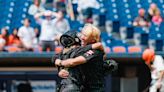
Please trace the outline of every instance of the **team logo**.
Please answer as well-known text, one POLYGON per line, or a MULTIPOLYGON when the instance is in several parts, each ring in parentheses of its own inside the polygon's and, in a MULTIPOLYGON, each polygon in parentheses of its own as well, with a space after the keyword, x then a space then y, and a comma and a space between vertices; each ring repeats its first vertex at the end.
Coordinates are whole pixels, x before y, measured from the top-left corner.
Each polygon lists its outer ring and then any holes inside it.
POLYGON ((87 56, 93 55, 95 53, 91 50, 88 51, 84 54, 87 56))

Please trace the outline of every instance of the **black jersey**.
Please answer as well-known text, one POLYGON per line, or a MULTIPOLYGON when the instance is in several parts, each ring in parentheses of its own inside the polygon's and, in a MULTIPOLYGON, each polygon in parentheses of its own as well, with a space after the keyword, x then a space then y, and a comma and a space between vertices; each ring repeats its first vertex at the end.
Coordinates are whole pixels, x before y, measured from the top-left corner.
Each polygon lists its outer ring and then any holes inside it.
POLYGON ((80 47, 74 48, 70 50, 66 53, 61 53, 59 56, 61 60, 67 59, 69 58, 73 58, 78 56, 82 56, 86 59, 87 63, 80 65, 68 68, 69 76, 67 79, 62 79, 62 84, 68 84, 73 81, 74 84, 81 86, 83 85, 85 89, 84 92, 104 92, 104 81, 103 64, 103 57, 104 53, 102 51, 98 50, 91 50, 91 45, 88 45, 84 47, 80 47))
MULTIPOLYGON (((76 66, 68 68, 67 69, 69 73, 69 77, 66 79, 64 79, 62 80, 62 84, 67 84, 67 82, 71 80, 72 82, 78 85, 81 85, 83 80, 82 79, 83 76, 82 75, 80 65, 79 65, 77 66, 76 66)), ((60 53, 59 56, 61 60, 64 60, 69 58, 73 58, 79 56, 83 54, 89 50, 91 49, 91 45, 88 45, 84 47, 77 47, 72 49, 65 53, 60 53)))
POLYGON ((85 79, 83 86, 84 84, 85 91, 83 92, 104 92, 104 75, 103 71, 104 73, 103 61, 103 57, 104 53, 102 51, 98 50, 90 50, 84 54, 82 55, 86 58, 87 62, 88 63, 83 64, 82 67, 82 72, 85 76, 85 77, 84 81, 85 79))

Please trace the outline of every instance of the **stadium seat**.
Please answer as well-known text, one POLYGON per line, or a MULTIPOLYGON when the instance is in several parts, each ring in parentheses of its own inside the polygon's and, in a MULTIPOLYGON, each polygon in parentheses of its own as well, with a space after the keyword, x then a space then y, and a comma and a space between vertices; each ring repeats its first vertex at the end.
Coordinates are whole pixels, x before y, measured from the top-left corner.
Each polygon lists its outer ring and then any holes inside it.
POLYGON ((112 48, 112 52, 117 53, 126 53, 126 48, 122 46, 115 46, 112 48))
POLYGON ((164 32, 164 22, 162 22, 159 27, 160 32, 163 34, 164 32))
POLYGON ((19 52, 21 50, 19 48, 15 47, 8 47, 7 51, 8 49, 8 52, 19 52))
POLYGON ((80 29, 78 29, 84 25, 85 24, 78 22, 80 21, 75 21, 77 20, 73 21, 69 18, 68 20, 70 25, 70 28, 74 30, 80 31, 80 29))
POLYGON ((55 48, 55 53, 60 53, 63 49, 63 47, 62 46, 58 46, 56 47, 55 48))
POLYGON ((107 54, 111 52, 111 48, 109 47, 105 47, 105 53, 107 54))
POLYGON ((111 41, 111 45, 112 47, 119 46, 127 47, 128 45, 126 42, 118 39, 114 39, 114 37, 111 41))
POLYGON ((146 46, 148 45, 148 40, 149 36, 148 38, 149 34, 148 33, 144 33, 142 34, 141 35, 141 40, 140 38, 141 42, 141 45, 146 46))
POLYGON ((155 40, 156 39, 149 39, 149 46, 150 48, 155 50, 156 51, 163 51, 164 41, 159 39, 155 40))
POLYGON ((128 53, 138 53, 142 51, 141 47, 137 46, 129 46, 128 49, 128 53))
POLYGON ((113 24, 113 32, 119 33, 120 23, 119 21, 114 21, 113 24))
POLYGON ((113 36, 112 35, 107 33, 108 32, 101 32, 101 39, 104 41, 113 39, 113 36))

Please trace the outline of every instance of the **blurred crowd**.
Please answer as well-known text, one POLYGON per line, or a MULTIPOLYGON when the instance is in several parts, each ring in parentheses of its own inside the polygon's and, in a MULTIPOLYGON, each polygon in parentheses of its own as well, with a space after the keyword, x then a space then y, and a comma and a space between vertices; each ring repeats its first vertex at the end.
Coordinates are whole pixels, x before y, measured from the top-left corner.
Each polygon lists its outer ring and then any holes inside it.
POLYGON ((5 27, 1 29, 0 40, 0 51, 16 52, 27 51, 33 51, 37 52, 46 51, 52 51, 56 50, 59 51, 63 48, 60 45, 59 40, 60 36, 65 32, 70 30, 70 25, 68 21, 65 17, 66 16, 70 16, 72 20, 78 20, 84 23, 87 22, 91 23, 92 21, 92 17, 91 8, 97 8, 99 7, 99 3, 94 0, 89 0, 91 1, 87 2, 84 0, 74 0, 70 3, 69 0, 33 0, 33 4, 31 4, 28 10, 28 14, 34 18, 38 26, 36 27, 32 27, 31 24, 32 21, 28 18, 24 18, 23 25, 18 28, 16 28, 12 29, 12 34, 9 34, 9 30, 5 27), (74 10, 73 12, 73 5, 78 5, 77 10, 78 11, 74 10), (70 6, 68 5, 65 4, 70 4, 70 6), (72 8, 72 13, 71 11, 72 8))
MULTIPOLYGON (((29 6, 28 11, 27 10, 28 15, 33 17, 34 21, 33 21, 29 18, 28 17, 24 19, 23 25, 17 28, 9 29, 12 30, 12 34, 9 34, 9 30, 5 27, 1 29, 0 40, 0 51, 16 52, 27 51, 33 51, 37 52, 48 51, 55 51, 60 52, 62 49, 59 42, 60 35, 70 30, 70 23, 67 17, 68 17, 72 20, 76 20, 83 24, 88 23, 90 23, 95 24, 95 20, 93 16, 93 9, 100 9, 100 5, 101 6, 99 2, 95 0, 90 0, 86 2, 86 0, 33 0, 33 3, 29 6), (31 26, 32 22, 36 22, 37 26, 35 27, 31 26)), ((160 9, 158 7, 155 3, 151 3, 149 9, 147 10, 143 9, 145 8, 140 8, 138 11, 138 15, 133 21, 132 25, 136 27, 144 27, 148 28, 151 26, 151 22, 157 25, 159 25, 163 22, 163 18, 162 18, 160 9)), ((105 29, 101 30, 105 32, 105 29)))
POLYGON ((160 25, 163 20, 162 15, 161 17, 161 13, 159 9, 155 3, 151 3, 153 4, 150 4, 150 6, 147 12, 144 8, 140 8, 138 12, 138 15, 133 22, 133 26, 135 26, 148 27, 152 25, 150 23, 152 22, 157 25, 160 25))

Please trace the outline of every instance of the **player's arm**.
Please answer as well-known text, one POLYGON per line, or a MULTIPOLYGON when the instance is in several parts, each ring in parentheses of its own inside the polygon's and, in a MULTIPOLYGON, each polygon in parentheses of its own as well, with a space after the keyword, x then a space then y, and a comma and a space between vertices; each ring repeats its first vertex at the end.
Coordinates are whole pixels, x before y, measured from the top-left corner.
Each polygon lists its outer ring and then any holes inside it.
POLYGON ((98 49, 102 50, 103 48, 102 43, 100 42, 95 43, 90 45, 88 45, 79 49, 75 54, 80 54, 82 55, 75 58, 72 58, 64 60, 56 59, 55 64, 59 66, 68 67, 72 67, 78 65, 83 64, 90 60, 91 58, 96 57, 96 53, 93 53, 95 52, 91 50, 94 49, 98 49))
POLYGON ((103 46, 101 42, 97 42, 97 43, 92 44, 92 49, 96 49, 103 50, 103 46))
POLYGON ((162 82, 162 81, 164 77, 164 70, 163 70, 161 71, 160 72, 160 73, 158 81, 161 82, 162 82))
POLYGON ((90 50, 97 50, 95 49, 103 50, 103 47, 101 42, 97 42, 97 43, 92 44, 81 47, 78 49, 77 48, 76 55, 79 55, 80 53, 80 55, 85 53, 86 52, 90 50))
POLYGON ((42 13, 38 13, 34 15, 34 17, 37 23, 40 24, 42 23, 43 19, 40 17, 44 15, 44 12, 40 12, 42 13))
POLYGON ((86 63, 86 59, 82 56, 79 56, 75 58, 72 58, 64 60, 57 59, 55 62, 56 65, 61 66, 67 67, 71 67, 85 63, 86 63))
POLYGON ((90 50, 88 51, 82 55, 77 57, 64 60, 57 59, 55 62, 56 65, 66 67, 73 67, 78 65, 83 64, 89 61, 93 58, 97 57, 98 55, 96 51, 90 50))
POLYGON ((58 76, 62 78, 68 78, 69 74, 69 73, 66 68, 65 68, 61 66, 56 65, 55 63, 56 59, 60 58, 60 52, 59 54, 55 54, 52 58, 51 63, 52 61, 53 65, 54 63, 57 68, 58 72, 58 76))
POLYGON ((42 13, 36 13, 34 16, 35 19, 37 20, 42 16, 44 15, 44 12, 40 12, 42 13))
POLYGON ((162 70, 161 72, 160 70, 159 79, 157 81, 157 89, 161 89, 162 86, 162 82, 164 77, 164 70, 162 70))

